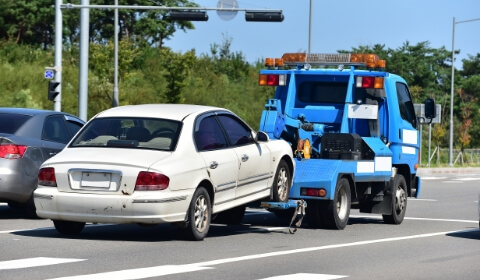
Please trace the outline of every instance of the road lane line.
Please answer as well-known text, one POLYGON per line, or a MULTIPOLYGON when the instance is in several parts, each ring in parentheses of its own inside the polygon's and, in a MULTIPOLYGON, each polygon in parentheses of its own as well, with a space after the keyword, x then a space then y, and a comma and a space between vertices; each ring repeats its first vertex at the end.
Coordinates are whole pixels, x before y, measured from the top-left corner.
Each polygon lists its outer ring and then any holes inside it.
POLYGON ((4 261, 0 262, 0 270, 14 269, 34 267, 52 265, 65 263, 85 261, 85 259, 80 259, 60 258, 38 257, 36 258, 32 258, 4 261))
POLYGON ((299 249, 272 252, 235 257, 182 265, 159 266, 143 268, 123 270, 117 271, 75 276, 50 279, 51 280, 102 280, 106 279, 127 280, 142 279, 151 277, 190 272, 205 269, 213 269, 213 266, 230 263, 282 256, 333 249, 383 243, 422 238, 426 238, 430 237, 478 231, 478 229, 469 229, 471 230, 449 231, 396 237, 372 240, 368 240, 349 243, 328 245, 316 247, 310 247, 299 249))
MULTIPOLYGON (((449 219, 444 219, 430 218, 410 217, 406 217, 403 219, 408 220, 416 220, 431 221, 450 222, 469 223, 478 223, 478 221, 476 220, 469 220, 449 219)), ((370 215, 350 215, 350 217, 355 218, 363 218, 380 219, 378 220, 384 219, 380 216, 370 215)))
POLYGON ((319 274, 299 273, 295 273, 297 274, 293 274, 277 276, 267 278, 259 279, 257 280, 289 280, 293 279, 310 280, 330 280, 344 278, 348 276, 337 275, 319 274))

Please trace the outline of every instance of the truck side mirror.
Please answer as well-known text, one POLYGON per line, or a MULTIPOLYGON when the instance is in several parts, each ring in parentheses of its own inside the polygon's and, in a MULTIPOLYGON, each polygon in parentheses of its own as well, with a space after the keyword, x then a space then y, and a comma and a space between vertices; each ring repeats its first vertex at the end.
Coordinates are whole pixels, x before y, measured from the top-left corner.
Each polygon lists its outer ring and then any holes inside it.
POLYGON ((430 119, 432 119, 436 117, 436 109, 435 100, 430 98, 429 98, 425 100, 425 107, 424 105, 425 111, 425 118, 430 119))

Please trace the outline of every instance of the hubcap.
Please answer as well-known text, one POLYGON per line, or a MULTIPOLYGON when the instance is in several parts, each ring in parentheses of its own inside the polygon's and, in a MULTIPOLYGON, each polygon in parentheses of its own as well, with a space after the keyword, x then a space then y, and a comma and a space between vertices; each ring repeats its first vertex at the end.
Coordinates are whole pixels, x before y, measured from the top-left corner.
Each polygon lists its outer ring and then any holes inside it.
POLYGON ((398 214, 405 210, 406 204, 406 195, 404 189, 400 186, 398 186, 396 191, 395 208, 395 209, 398 214))
POLYGON ((338 217, 343 220, 346 217, 347 213, 347 205, 348 201, 347 200, 347 196, 346 192, 343 187, 341 188, 340 189, 338 195, 338 199, 336 204, 338 217))
POLYGON ((286 175, 286 171, 283 167, 279 172, 279 174, 277 182, 277 188, 279 197, 282 201, 286 199, 287 193, 288 179, 286 175))
POLYGON ((199 196, 196 201, 195 206, 195 215, 194 213, 195 223, 196 227, 199 232, 203 232, 205 230, 207 223, 209 212, 208 214, 208 209, 206 200, 204 196, 199 196))

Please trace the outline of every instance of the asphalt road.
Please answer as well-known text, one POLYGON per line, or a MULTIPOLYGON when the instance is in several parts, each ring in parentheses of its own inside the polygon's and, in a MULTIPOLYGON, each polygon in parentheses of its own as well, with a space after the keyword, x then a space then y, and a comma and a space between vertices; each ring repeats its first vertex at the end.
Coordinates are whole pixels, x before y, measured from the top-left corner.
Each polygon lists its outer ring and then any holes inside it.
POLYGON ((343 231, 312 229, 304 226, 294 234, 288 234, 288 220, 283 220, 262 209, 249 209, 241 226, 212 225, 209 236, 202 242, 186 241, 175 227, 168 225, 141 227, 137 225, 88 225, 79 236, 67 237, 58 234, 49 220, 36 220, 26 219, 21 211, 0 203, 0 279, 199 279, 250 279, 254 280, 313 279, 480 279, 480 239, 478 205, 478 197, 480 190, 480 174, 424 174, 420 199, 409 199, 406 217, 402 225, 385 225, 379 215, 364 215, 353 210, 348 226, 343 231))

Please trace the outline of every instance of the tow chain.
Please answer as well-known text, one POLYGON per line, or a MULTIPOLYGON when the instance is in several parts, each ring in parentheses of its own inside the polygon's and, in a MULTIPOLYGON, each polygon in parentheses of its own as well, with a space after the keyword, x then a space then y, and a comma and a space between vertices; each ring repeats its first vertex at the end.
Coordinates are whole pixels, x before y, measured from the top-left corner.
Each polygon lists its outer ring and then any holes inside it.
POLYGON ((290 234, 294 234, 301 225, 303 220, 303 218, 305 215, 306 202, 303 200, 301 200, 297 202, 297 205, 294 213, 289 226, 289 230, 290 234))

